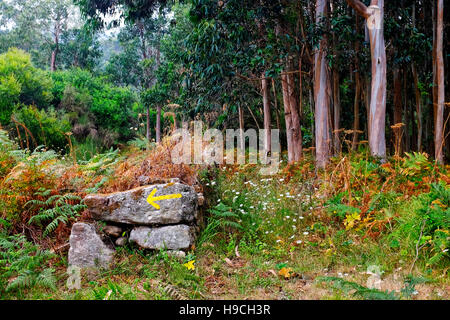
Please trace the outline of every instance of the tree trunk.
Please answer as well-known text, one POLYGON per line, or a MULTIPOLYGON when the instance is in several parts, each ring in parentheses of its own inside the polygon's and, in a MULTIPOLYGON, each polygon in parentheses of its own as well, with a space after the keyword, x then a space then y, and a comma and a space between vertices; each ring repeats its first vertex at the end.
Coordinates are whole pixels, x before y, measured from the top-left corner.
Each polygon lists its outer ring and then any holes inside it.
POLYGON ((300 126, 300 120, 297 103, 295 98, 294 81, 292 73, 285 72, 281 74, 282 89, 286 126, 287 143, 288 151, 288 159, 289 163, 297 161, 301 158, 302 154, 302 138, 300 126))
POLYGON ((264 115, 264 127, 265 131, 264 142, 264 155, 266 159, 269 155, 271 151, 271 112, 269 95, 268 84, 268 80, 269 79, 265 78, 265 73, 263 73, 262 76, 262 81, 261 81, 263 101, 264 115))
POLYGON ((433 69, 435 73, 435 98, 434 103, 435 109, 435 135, 434 139, 435 145, 435 159, 442 165, 444 161, 443 155, 444 139, 444 105, 445 101, 444 80, 443 42, 443 17, 444 5, 443 0, 437 0, 436 17, 436 27, 435 46, 434 44, 435 52, 434 56, 435 58, 435 66, 433 69))
POLYGON ((292 133, 294 153, 294 161, 300 160, 302 156, 302 137, 301 128, 300 123, 301 125, 298 103, 295 94, 295 89, 294 91, 295 86, 294 75, 292 72, 287 75, 288 84, 289 100, 289 106, 291 114, 292 124, 292 133))
POLYGON ((57 55, 59 51, 59 42, 60 26, 60 22, 58 21, 56 21, 54 31, 54 43, 55 47, 52 51, 51 56, 50 69, 52 72, 56 71, 56 63, 57 55))
POLYGON ((295 161, 294 156, 292 136, 292 120, 288 95, 288 88, 287 75, 285 74, 281 74, 282 91, 284 110, 285 119, 286 127, 287 149, 288 149, 288 162, 291 163, 291 162, 295 161))
MULTIPOLYGON (((419 80, 415 64, 415 62, 412 62, 411 69, 414 83, 415 93, 416 108, 417 124, 417 148, 418 152, 422 152, 422 132, 423 128, 422 121, 422 115, 421 94, 419 88, 419 80)), ((415 4, 414 2, 412 11, 413 11, 412 19, 413 21, 413 27, 417 26, 416 25, 416 11, 415 4)))
POLYGON ((150 123, 150 107, 151 106, 147 105, 147 116, 146 123, 147 121, 146 126, 147 124, 146 129, 147 129, 146 132, 146 137, 149 143, 151 138, 150 123))
POLYGON ((161 106, 157 106, 156 124, 156 142, 159 143, 161 142, 161 106))
POLYGON ((272 87, 274 99, 275 114, 276 118, 277 128, 279 130, 281 130, 280 117, 280 112, 278 106, 278 100, 276 92, 275 83, 274 79, 272 77, 271 81, 272 83, 272 87))
MULTIPOLYGON (((320 168, 325 168, 330 156, 329 139, 329 121, 328 117, 329 113, 329 98, 328 93, 329 77, 327 69, 326 53, 327 43, 327 37, 325 33, 320 41, 319 47, 315 52, 314 75, 314 89, 315 111, 315 128, 316 150, 316 165, 320 168)), ((327 15, 327 5, 325 0, 316 0, 316 23, 320 23, 321 19, 327 15)))
POLYGON ((385 128, 386 100, 386 57, 385 44, 383 32, 384 0, 371 0, 371 5, 367 8, 361 1, 355 0, 347 0, 348 4, 352 6, 355 10, 367 20, 369 39, 371 49, 372 73, 371 98, 370 103, 370 111, 368 116, 369 120, 369 145, 372 155, 385 161, 386 155, 385 128))

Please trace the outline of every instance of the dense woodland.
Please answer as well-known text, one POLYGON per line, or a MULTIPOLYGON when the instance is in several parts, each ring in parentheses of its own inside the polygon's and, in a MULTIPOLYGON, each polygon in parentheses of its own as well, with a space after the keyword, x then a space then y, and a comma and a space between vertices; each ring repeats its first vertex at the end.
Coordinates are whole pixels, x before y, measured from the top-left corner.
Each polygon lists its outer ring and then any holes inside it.
POLYGON ((450 158, 449 17, 445 0, 344 0, 249 1, 245 0, 159 0, 6 0, 0 1, 0 214, 0 298, 39 298, 102 299, 111 289, 116 299, 173 298, 157 281, 170 283, 188 298, 234 297, 279 298, 275 284, 281 283, 288 298, 341 298, 355 288, 357 298, 414 298, 415 285, 433 283, 420 298, 448 298, 450 203, 448 164, 450 158), (207 226, 185 262, 197 260, 196 274, 163 255, 132 255, 133 246, 123 250, 112 283, 106 275, 83 291, 72 293, 64 291, 64 249, 73 221, 89 220, 82 198, 89 193, 122 191, 139 186, 137 179, 143 174, 160 178, 177 177, 201 190, 207 198, 207 226), (170 135, 176 128, 190 128, 193 120, 201 120, 209 129, 268 129, 263 145, 266 155, 271 152, 270 129, 280 129, 283 168, 275 178, 261 180, 252 166, 177 166, 170 163, 170 135), (390 275, 405 271, 404 289, 362 290, 361 279, 344 280, 340 277, 318 277, 348 266, 365 269, 375 263, 390 275), (303 295, 291 286, 306 273, 320 283, 303 295), (140 289, 130 286, 135 265, 149 264, 140 271, 141 278, 153 279, 140 289), (209 250, 230 269, 240 269, 233 279, 204 254, 209 250), (163 263, 171 270, 164 280, 154 275, 163 263), (242 279, 248 264, 257 264, 254 277, 242 279), (317 250, 322 260, 309 260, 317 250), (325 292, 331 282, 333 293, 325 292), (14 249, 21 253, 13 258, 14 249), (267 266, 257 259, 269 261, 267 266))

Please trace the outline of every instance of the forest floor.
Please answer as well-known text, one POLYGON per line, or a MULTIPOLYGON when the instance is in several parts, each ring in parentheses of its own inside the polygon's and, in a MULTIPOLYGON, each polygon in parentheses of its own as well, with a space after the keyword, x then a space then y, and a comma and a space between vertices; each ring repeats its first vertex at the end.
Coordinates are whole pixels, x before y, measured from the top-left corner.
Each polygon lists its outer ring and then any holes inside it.
MULTIPOLYGON (((56 284, 53 289, 36 286, 3 292, 2 298, 15 299, 450 299, 449 257, 448 253, 449 233, 450 195, 448 167, 438 167, 423 154, 407 155, 403 158, 393 158, 384 165, 372 160, 364 152, 335 157, 326 171, 317 171, 310 155, 292 166, 282 162, 279 174, 271 176, 259 176, 259 165, 196 167, 176 167, 161 160, 160 164, 165 170, 155 164, 155 157, 163 159, 168 150, 163 148, 151 155, 133 150, 121 155, 112 153, 75 168, 65 160, 65 168, 61 159, 51 162, 53 172, 60 172, 56 184, 58 190, 82 190, 88 192, 108 192, 135 187, 133 179, 139 173, 155 170, 159 175, 176 176, 200 189, 205 195, 204 226, 194 246, 184 259, 169 257, 166 252, 149 252, 129 244, 117 249, 113 268, 94 276, 84 276, 79 290, 69 290, 66 285, 67 247, 56 250, 56 255, 46 264, 54 270, 56 284)), ((51 239, 54 243, 66 244, 70 225, 56 229, 51 239)), ((42 240, 40 246, 49 247, 48 241, 42 240)), ((83 214, 78 220, 90 219, 83 214)), ((10 276, 9 283, 18 277, 10 276)))

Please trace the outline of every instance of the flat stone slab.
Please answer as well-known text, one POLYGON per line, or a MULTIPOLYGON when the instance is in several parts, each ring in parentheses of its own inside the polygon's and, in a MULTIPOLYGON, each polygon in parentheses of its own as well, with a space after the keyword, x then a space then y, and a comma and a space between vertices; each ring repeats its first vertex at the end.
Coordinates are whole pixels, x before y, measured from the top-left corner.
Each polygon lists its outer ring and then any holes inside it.
POLYGON ((122 192, 118 192, 109 194, 93 194, 85 197, 84 201, 92 215, 93 219, 111 222, 138 225, 160 225, 167 224, 188 223, 192 222, 197 218, 198 204, 198 197, 196 192, 193 187, 176 182, 174 183, 158 184, 140 187, 122 192), (182 194, 181 198, 158 200, 155 202, 160 206, 159 210, 147 202, 147 198, 155 187, 157 190, 153 197, 174 194, 182 194))
POLYGON ((97 234, 94 226, 86 223, 76 223, 72 226, 71 233, 69 240, 70 246, 68 257, 68 262, 69 266, 76 266, 82 268, 92 268, 96 269, 105 268, 109 268, 111 262, 113 258, 114 251, 105 245, 98 234, 97 234))
POLYGON ((174 225, 172 226, 167 226, 155 228, 145 227, 137 227, 132 230, 130 234, 130 242, 135 242, 141 247, 149 249, 166 249, 173 250, 188 249, 192 244, 194 239, 193 232, 189 226, 185 225, 174 225))

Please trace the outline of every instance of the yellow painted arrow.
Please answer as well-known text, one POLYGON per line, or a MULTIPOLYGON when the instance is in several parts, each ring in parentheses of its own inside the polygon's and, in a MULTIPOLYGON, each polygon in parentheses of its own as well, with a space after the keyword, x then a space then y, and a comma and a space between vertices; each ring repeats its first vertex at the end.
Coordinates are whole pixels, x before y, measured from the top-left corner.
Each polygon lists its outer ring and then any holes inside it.
POLYGON ((147 198, 147 202, 158 210, 160 209, 160 207, 155 201, 170 199, 180 198, 183 196, 180 194, 175 194, 163 195, 155 197, 154 196, 157 191, 157 190, 155 187, 147 198))

